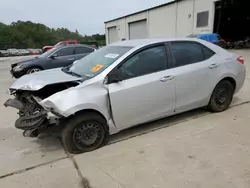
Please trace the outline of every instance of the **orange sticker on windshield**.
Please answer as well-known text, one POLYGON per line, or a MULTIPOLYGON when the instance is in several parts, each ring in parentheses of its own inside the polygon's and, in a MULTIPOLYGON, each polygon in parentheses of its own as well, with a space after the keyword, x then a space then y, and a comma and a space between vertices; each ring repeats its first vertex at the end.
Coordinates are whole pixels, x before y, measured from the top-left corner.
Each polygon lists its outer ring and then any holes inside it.
POLYGON ((92 68, 91 71, 92 72, 96 72, 100 70, 103 66, 104 65, 98 64, 92 68))

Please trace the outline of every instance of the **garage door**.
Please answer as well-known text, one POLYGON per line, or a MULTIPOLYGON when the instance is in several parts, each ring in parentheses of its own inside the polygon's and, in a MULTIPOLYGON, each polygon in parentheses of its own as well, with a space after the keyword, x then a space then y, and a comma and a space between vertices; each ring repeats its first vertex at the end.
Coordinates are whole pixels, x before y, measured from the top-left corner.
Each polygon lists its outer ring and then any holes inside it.
POLYGON ((117 28, 115 27, 112 27, 108 28, 108 34, 109 40, 109 44, 113 43, 118 41, 118 37, 117 28))
POLYGON ((147 21, 145 20, 140 20, 142 21, 132 22, 134 23, 129 23, 129 38, 132 39, 140 39, 147 38, 147 21))

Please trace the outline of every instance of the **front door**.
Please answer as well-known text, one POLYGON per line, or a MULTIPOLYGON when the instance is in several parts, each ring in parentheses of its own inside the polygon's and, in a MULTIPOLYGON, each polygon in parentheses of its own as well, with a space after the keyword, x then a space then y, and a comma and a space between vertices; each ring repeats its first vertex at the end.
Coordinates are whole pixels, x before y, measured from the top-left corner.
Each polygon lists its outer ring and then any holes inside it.
POLYGON ((54 68, 65 67, 71 64, 75 61, 74 52, 74 47, 66 47, 68 46, 65 47, 61 49, 56 52, 55 51, 56 57, 52 58, 51 64, 51 68, 54 68))
POLYGON ((115 125, 121 130, 135 125, 154 120, 174 113, 175 107, 175 82, 173 69, 167 69, 167 60, 166 49, 164 45, 159 46, 154 46, 143 50, 134 55, 119 67, 119 71, 123 78, 121 82, 109 84, 108 87, 111 106, 113 116, 115 125))

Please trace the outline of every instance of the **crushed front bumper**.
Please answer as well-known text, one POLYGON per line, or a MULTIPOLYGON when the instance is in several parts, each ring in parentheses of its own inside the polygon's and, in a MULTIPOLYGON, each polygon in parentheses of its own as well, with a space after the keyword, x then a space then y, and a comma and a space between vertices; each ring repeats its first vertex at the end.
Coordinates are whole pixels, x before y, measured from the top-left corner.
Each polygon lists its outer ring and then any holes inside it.
MULTIPOLYGON (((41 111, 33 115, 25 115, 21 116, 17 119, 15 123, 15 127, 18 129, 25 130, 33 130, 39 128, 42 124, 46 123, 47 119, 47 112, 44 110, 41 111)), ((5 107, 13 107, 17 109, 22 113, 23 112, 25 107, 23 103, 17 99, 8 99, 4 104, 5 107)))

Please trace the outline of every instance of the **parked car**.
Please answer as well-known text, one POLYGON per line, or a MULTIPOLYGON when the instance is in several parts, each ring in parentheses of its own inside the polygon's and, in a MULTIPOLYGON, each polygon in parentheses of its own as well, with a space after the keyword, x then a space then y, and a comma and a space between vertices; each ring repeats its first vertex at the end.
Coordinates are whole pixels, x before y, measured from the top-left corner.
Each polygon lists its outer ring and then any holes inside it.
POLYGON ((34 49, 37 50, 38 53, 41 54, 43 53, 42 49, 34 49))
POLYGON ((198 34, 187 36, 190 38, 195 38, 207 41, 217 45, 223 48, 227 48, 227 42, 223 39, 221 38, 219 34, 213 33, 209 33, 205 34, 198 34))
POLYGON ((9 90, 16 97, 7 101, 4 105, 18 108, 20 117, 15 122, 16 128, 24 130, 24 135, 33 137, 50 127, 57 126, 62 126, 62 141, 69 152, 74 153, 91 151, 96 149, 111 135, 136 125, 174 115, 197 108, 206 106, 211 112, 222 112, 228 108, 235 94, 243 87, 246 71, 243 58, 206 41, 186 38, 187 39, 149 39, 125 41, 106 46, 81 59, 77 62, 67 67, 44 71, 25 76, 15 81, 9 90))
POLYGON ((24 49, 19 49, 18 53, 17 54, 17 55, 22 56, 30 55, 30 52, 28 50, 24 49))
POLYGON ((67 45, 69 46, 64 46, 57 48, 55 48, 35 58, 11 64, 11 74, 16 78, 18 78, 26 74, 28 74, 36 72, 43 70, 50 69, 67 66, 71 64, 76 60, 80 59, 85 56, 94 51, 95 51, 95 49, 89 46, 85 45, 67 45))
POLYGON ((30 55, 40 55, 41 54, 39 50, 35 49, 28 49, 30 55))
POLYGON ((77 44, 79 43, 75 40, 64 40, 66 41, 61 41, 56 44, 57 45, 51 46, 45 46, 42 48, 43 52, 45 52, 54 48, 54 47, 58 47, 72 44, 77 44))
POLYGON ((5 50, 0 50, 0 57, 5 57, 9 56, 9 53, 5 50))
POLYGON ((20 50, 14 49, 7 49, 7 53, 11 56, 17 56, 19 51, 20 50))

